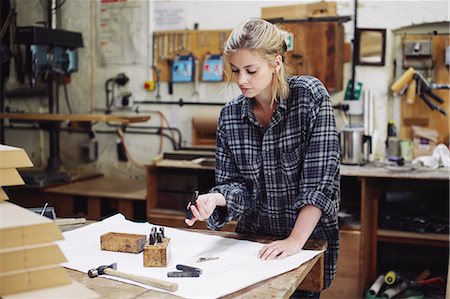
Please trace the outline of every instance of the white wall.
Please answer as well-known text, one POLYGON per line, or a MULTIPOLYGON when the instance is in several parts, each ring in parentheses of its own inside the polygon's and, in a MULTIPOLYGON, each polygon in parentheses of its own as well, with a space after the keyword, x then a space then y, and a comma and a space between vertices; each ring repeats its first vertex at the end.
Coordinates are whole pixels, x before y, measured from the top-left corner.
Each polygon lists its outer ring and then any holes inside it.
MULTIPOLYGON (((105 104, 104 82, 122 71, 131 79, 128 87, 136 100, 155 100, 155 93, 143 90, 143 83, 149 79, 151 55, 151 40, 142 39, 141 44, 148 54, 141 65, 124 65, 100 66, 95 46, 96 22, 98 15, 99 1, 74 0, 65 2, 61 9, 63 29, 82 32, 85 47, 79 50, 80 59, 79 72, 74 74, 68 88, 71 105, 75 113, 101 112, 105 104)), ((379 132, 378 147, 381 151, 388 119, 397 118, 391 107, 395 107, 388 88, 393 80, 393 35, 391 30, 416 24, 445 21, 449 21, 448 1, 358 1, 358 28, 387 28, 387 50, 386 65, 382 67, 356 66, 356 80, 360 81, 375 94, 375 129, 379 132)), ((169 1, 186 7, 186 28, 179 29, 193 29, 194 23, 198 23, 200 29, 230 29, 246 18, 260 16, 260 7, 301 3, 297 1, 169 1)), ((115 135, 97 135, 100 147, 100 159, 95 163, 81 163, 83 169, 96 170, 111 175, 139 177, 145 175, 142 170, 128 163, 117 162, 115 149, 116 139, 115 135)), ((174 84, 174 95, 168 95, 167 84, 161 83, 162 102, 181 99, 189 101, 227 102, 231 97, 230 93, 223 92, 225 83, 200 83, 200 99, 193 98, 193 84, 174 84)), ((140 111, 162 111, 173 125, 182 131, 185 146, 191 146, 191 116, 198 113, 216 113, 217 108, 211 108, 212 112, 202 106, 180 106, 160 105, 140 105, 140 111)), ((46 133, 13 131, 7 130, 6 143, 25 147, 38 166, 47 162, 41 163, 41 157, 47 157, 46 133)), ((145 136, 127 135, 127 142, 134 157, 142 163, 149 163, 157 154, 159 146, 159 136, 145 136)), ((78 149, 79 142, 88 138, 84 135, 62 133, 61 138, 61 151, 64 168, 79 168, 78 149)), ((19 26, 32 25, 43 18, 45 1, 16 0, 19 26)), ((39 105, 45 103, 45 99, 39 101, 29 100, 8 100, 7 104, 24 108, 28 111, 37 111, 39 105)), ((349 16, 353 15, 353 1, 337 1, 338 15, 349 16)), ((353 36, 353 20, 344 24, 346 34, 345 41, 350 42, 353 36)), ((157 114, 149 112, 141 112, 151 115, 153 119, 145 125, 159 125, 160 120, 157 114)), ((131 0, 152 8, 161 4, 159 1, 145 2, 141 0, 131 0)), ((348 62, 344 67, 344 83, 350 78, 351 67, 348 62)), ((332 95, 333 101, 337 103, 343 100, 343 91, 332 95)), ((68 112, 62 96, 60 103, 61 112, 68 112)), ((96 124, 95 129, 108 128, 103 124, 96 124)), ((172 149, 170 144, 166 139, 164 149, 172 149)), ((152 13, 150 12, 149 27, 152 28, 152 13)), ((40 111, 45 111, 45 105, 40 111)))

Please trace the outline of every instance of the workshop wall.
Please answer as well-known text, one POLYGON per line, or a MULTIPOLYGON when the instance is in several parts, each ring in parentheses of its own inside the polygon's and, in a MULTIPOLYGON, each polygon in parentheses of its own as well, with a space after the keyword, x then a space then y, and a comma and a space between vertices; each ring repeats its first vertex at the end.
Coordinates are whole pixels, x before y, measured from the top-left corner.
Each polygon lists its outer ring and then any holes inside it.
MULTIPOLYGON (((152 43, 151 34, 155 27, 153 11, 162 6, 179 6, 183 11, 185 29, 194 29, 194 24, 198 24, 200 30, 231 29, 247 17, 260 17, 261 7, 299 4, 301 1, 156 1, 128 0, 129 5, 133 3, 139 8, 138 18, 128 20, 128 28, 129 47, 137 51, 132 55, 140 56, 139 62, 124 63, 116 62, 103 63, 97 43, 100 32, 98 26, 101 19, 100 1, 73 0, 65 2, 60 9, 61 13, 61 29, 83 32, 84 48, 79 49, 79 71, 71 76, 71 81, 68 87, 68 96, 73 113, 103 113, 105 109, 105 81, 123 72, 131 79, 124 89, 130 91, 134 101, 155 101, 156 92, 144 90, 144 82, 152 79, 151 61, 152 43)), ((356 66, 356 80, 363 82, 364 86, 374 94, 375 104, 375 112, 374 121, 378 139, 373 141, 378 145, 378 158, 382 155, 386 124, 389 119, 396 119, 399 112, 391 108, 396 106, 389 90, 394 74, 392 42, 393 38, 391 30, 415 24, 449 21, 448 8, 448 1, 358 1, 358 28, 387 28, 386 63, 384 67, 356 66)), ((114 108, 113 113, 135 114, 137 108, 141 114, 152 116, 151 120, 137 126, 159 126, 161 121, 159 111, 165 115, 171 126, 179 129, 183 137, 182 146, 191 147, 191 116, 199 114, 217 113, 218 107, 168 105, 163 102, 174 101, 216 102, 223 103, 228 101, 239 92, 236 88, 227 89, 225 82, 213 83, 199 83, 199 96, 194 96, 194 83, 175 83, 173 95, 168 94, 168 86, 166 82, 161 82, 160 89, 161 95, 160 104, 138 104, 129 109, 114 108)), ((61 158, 66 169, 80 169, 87 172, 101 172, 107 175, 135 177, 144 177, 144 171, 132 163, 118 161, 116 152, 117 136, 113 134, 95 134, 99 145, 99 161, 88 163, 79 158, 80 144, 89 140, 87 135, 62 132, 61 137, 61 158)), ((45 166, 48 153, 47 133, 38 131, 28 131, 6 130, 6 143, 25 148, 36 166, 45 166)), ((160 137, 156 135, 147 135, 125 134, 126 142, 134 159, 141 164, 148 164, 160 151, 160 137)), ((45 12, 46 1, 16 0, 17 20, 18 26, 27 26, 46 19, 45 12)), ((37 99, 23 98, 6 99, 6 104, 30 112, 46 112, 46 98, 37 99)), ((353 16, 353 1, 337 1, 338 16, 353 16)), ((353 37, 353 20, 344 23, 346 42, 350 42, 353 37)), ((351 76, 351 64, 347 62, 344 66, 344 85, 351 76)), ((68 112, 64 99, 64 92, 60 90, 60 111, 64 113, 68 112)), ((340 103, 343 99, 344 91, 332 94, 333 103, 340 103)), ((94 128, 99 131, 112 129, 105 124, 97 123, 94 128)), ((164 150, 173 149, 170 141, 164 137, 164 150)), ((12 75, 6 88, 16 88, 12 75)), ((346 122, 337 111, 339 127, 346 122)))

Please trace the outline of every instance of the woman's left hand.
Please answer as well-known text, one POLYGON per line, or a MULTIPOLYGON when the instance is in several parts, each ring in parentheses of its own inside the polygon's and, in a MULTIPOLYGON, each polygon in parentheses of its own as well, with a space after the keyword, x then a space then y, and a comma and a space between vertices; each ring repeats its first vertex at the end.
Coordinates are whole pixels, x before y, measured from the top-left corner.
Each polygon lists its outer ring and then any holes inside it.
POLYGON ((299 241, 292 238, 288 238, 283 240, 278 240, 264 246, 258 253, 258 257, 264 260, 282 259, 288 256, 298 253, 302 249, 303 245, 299 241))

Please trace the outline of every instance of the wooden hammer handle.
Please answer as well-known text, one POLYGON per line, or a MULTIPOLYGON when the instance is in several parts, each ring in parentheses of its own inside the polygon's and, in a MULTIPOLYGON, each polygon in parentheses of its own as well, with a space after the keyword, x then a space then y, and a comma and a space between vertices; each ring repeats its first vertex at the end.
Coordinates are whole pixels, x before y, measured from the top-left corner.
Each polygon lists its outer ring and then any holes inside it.
POLYGON ((113 269, 108 268, 104 270, 104 273, 109 275, 128 279, 148 285, 153 287, 162 289, 170 291, 176 291, 178 288, 178 284, 173 282, 169 282, 157 279, 140 276, 126 273, 118 271, 113 269))

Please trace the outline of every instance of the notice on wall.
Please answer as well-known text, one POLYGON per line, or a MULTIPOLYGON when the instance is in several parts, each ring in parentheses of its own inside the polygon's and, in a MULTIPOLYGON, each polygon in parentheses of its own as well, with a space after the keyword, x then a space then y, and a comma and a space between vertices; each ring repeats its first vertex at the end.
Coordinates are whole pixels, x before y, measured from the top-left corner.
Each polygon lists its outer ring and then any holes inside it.
POLYGON ((100 65, 104 66, 109 65, 140 64, 144 62, 147 49, 148 19, 148 2, 136 0, 101 0, 98 9, 96 43, 96 47, 100 65))
POLYGON ((183 30, 187 29, 187 14, 188 16, 187 4, 179 1, 174 2, 160 1, 154 1, 153 4, 153 9, 151 13, 151 18, 153 21, 153 31, 179 30, 183 30))

